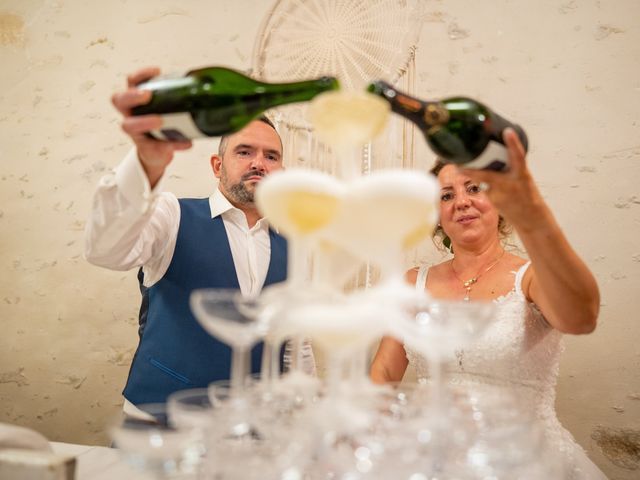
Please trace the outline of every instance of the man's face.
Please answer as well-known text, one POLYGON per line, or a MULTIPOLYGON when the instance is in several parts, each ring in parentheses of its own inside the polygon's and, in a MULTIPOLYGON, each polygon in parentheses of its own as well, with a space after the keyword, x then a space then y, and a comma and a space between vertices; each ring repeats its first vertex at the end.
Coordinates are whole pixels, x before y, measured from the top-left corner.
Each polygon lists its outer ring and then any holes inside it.
POLYGON ((253 121, 240 131, 228 137, 228 141, 223 157, 213 154, 211 161, 215 176, 220 179, 220 191, 234 204, 252 204, 256 186, 263 177, 271 172, 282 168, 282 146, 280 138, 275 130, 266 123, 259 121, 253 121))

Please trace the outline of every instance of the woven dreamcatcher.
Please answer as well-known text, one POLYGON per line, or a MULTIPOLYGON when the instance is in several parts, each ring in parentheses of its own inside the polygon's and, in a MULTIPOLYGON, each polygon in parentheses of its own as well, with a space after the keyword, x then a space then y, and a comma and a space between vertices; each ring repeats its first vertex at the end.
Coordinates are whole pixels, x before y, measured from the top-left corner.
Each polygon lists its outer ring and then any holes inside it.
MULTIPOLYGON (((421 0, 278 0, 268 12, 258 32, 254 47, 252 72, 255 77, 272 82, 290 82, 328 75, 337 76, 343 89, 363 90, 371 80, 383 79, 400 87, 409 93, 413 91, 415 65, 414 57, 422 20, 421 0)), ((287 164, 335 173, 335 161, 330 146, 322 144, 313 134, 313 130, 307 119, 307 103, 278 108, 272 115, 282 136, 287 157, 287 164)), ((362 173, 378 167, 409 167, 413 165, 413 127, 400 118, 392 117, 389 127, 381 137, 362 149, 362 173)))

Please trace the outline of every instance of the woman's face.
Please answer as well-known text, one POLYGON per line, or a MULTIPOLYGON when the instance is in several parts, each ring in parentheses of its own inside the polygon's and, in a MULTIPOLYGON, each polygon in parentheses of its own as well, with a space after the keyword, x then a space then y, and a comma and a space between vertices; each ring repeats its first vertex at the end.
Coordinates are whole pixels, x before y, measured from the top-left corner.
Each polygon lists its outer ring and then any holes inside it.
POLYGON ((440 200, 440 222, 445 232, 451 239, 453 243, 473 248, 473 247, 486 241, 490 241, 498 237, 498 231, 499 213, 488 198, 470 178, 460 173, 455 165, 446 165, 440 171, 438 177, 441 189, 440 200))

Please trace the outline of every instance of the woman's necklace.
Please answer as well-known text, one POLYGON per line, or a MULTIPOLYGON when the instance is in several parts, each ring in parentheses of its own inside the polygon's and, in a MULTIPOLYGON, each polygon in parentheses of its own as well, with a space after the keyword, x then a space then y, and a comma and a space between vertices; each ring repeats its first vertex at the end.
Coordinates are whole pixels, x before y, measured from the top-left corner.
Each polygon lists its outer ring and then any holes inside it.
POLYGON ((470 301, 470 292, 473 285, 477 282, 479 278, 490 270, 497 265, 505 254, 505 250, 503 248, 502 252, 497 259, 490 264, 490 265, 480 272, 475 276, 466 280, 462 280, 455 270, 452 259, 450 264, 452 271, 454 275, 463 285, 466 291, 463 301, 470 301))

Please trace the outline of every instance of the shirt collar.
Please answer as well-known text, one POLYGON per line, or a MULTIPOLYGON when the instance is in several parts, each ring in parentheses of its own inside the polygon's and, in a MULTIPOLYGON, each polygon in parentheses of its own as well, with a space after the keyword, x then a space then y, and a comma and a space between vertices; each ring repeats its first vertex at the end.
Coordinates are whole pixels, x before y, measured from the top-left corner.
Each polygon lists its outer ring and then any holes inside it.
POLYGON ((209 198, 209 202, 211 214, 211 217, 214 218, 223 214, 231 210, 239 210, 231 204, 227 198, 223 194, 218 187, 214 192, 209 198))
MULTIPOLYGON (((246 225, 246 217, 243 211, 232 205, 228 199, 224 195, 217 187, 213 194, 209 197, 209 201, 211 216, 212 219, 219 216, 230 217, 234 217, 239 220, 243 220, 246 225)), ((268 229, 269 225, 266 218, 262 218, 255 224, 254 228, 268 229)))

